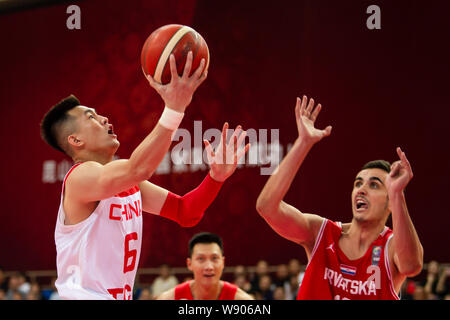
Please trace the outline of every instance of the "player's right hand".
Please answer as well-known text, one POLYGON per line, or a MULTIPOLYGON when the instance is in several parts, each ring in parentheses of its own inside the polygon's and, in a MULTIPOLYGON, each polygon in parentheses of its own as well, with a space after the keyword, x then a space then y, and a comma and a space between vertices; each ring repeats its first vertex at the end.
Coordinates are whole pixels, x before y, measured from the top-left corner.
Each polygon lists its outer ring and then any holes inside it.
POLYGON ((189 77, 191 70, 193 58, 192 50, 187 54, 187 58, 183 73, 181 77, 178 75, 175 58, 172 53, 169 58, 171 75, 171 81, 165 85, 160 84, 153 79, 151 75, 148 75, 147 78, 150 84, 160 95, 165 103, 166 107, 183 113, 192 100, 193 95, 195 91, 206 78, 207 76, 207 69, 202 74, 205 64, 205 59, 202 59, 199 66, 195 72, 189 77))
POLYGON ((300 139, 304 142, 313 144, 330 135, 332 127, 328 126, 323 130, 318 129, 314 127, 314 124, 322 107, 320 103, 314 108, 314 99, 310 99, 307 106, 307 98, 304 94, 303 99, 297 98, 295 110, 296 119, 299 136, 300 139))

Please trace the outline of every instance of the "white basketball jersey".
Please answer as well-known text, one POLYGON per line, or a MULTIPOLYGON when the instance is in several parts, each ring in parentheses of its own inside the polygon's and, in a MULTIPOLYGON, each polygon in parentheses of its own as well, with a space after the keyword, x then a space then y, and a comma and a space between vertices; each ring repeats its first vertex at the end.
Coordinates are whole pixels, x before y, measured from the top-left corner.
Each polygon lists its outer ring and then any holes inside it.
POLYGON ((70 169, 63 181, 60 205, 55 230, 55 239, 57 254, 57 271, 58 275, 55 285, 60 296, 64 299, 80 299, 87 300, 107 299, 132 300, 133 287, 141 250, 142 228, 142 201, 140 191, 138 186, 107 199, 101 200, 96 208, 88 218, 75 225, 64 225, 65 213, 63 207, 64 188, 67 177, 78 164, 70 169))

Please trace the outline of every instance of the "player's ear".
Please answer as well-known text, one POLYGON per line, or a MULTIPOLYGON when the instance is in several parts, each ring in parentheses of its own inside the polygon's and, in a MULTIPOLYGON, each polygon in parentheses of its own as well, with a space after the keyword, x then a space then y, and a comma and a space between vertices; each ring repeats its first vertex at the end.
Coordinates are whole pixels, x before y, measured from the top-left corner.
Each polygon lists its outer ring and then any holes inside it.
POLYGON ((188 259, 187 257, 186 262, 188 270, 192 271, 192 266, 191 268, 192 261, 189 257, 188 259))
POLYGON ((388 219, 391 214, 392 212, 391 206, 391 203, 389 199, 389 198, 388 194, 386 197, 386 201, 385 210, 389 211, 388 217, 388 219))
POLYGON ((76 135, 69 135, 67 139, 67 141, 69 144, 71 146, 75 148, 81 147, 84 143, 84 142, 79 139, 78 138, 76 135))

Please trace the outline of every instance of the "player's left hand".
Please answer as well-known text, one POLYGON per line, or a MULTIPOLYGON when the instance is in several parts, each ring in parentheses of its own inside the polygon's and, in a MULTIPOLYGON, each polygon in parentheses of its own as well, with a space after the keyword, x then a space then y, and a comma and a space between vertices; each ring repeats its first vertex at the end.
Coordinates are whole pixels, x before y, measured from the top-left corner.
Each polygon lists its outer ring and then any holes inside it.
POLYGON ((389 194, 393 194, 397 192, 402 192, 412 178, 413 174, 410 163, 406 157, 405 153, 404 153, 399 146, 396 150, 400 159, 391 165, 391 170, 385 181, 386 186, 389 194))
POLYGON ((229 126, 228 123, 225 123, 222 130, 221 140, 214 153, 210 143, 206 139, 204 142, 210 167, 210 175, 214 180, 222 182, 232 175, 236 169, 238 162, 248 151, 250 147, 250 143, 243 147, 242 146, 246 136, 246 132, 242 130, 241 125, 237 126, 228 143, 227 142, 227 130, 229 126))

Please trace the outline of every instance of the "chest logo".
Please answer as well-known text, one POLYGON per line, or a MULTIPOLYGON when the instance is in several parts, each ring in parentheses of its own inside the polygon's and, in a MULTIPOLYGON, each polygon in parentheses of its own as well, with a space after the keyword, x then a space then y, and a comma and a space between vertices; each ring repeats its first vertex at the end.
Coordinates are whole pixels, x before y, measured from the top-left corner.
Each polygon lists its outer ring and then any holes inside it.
POLYGON ((381 256, 382 247, 380 246, 374 246, 372 252, 371 264, 375 266, 378 266, 381 256))

